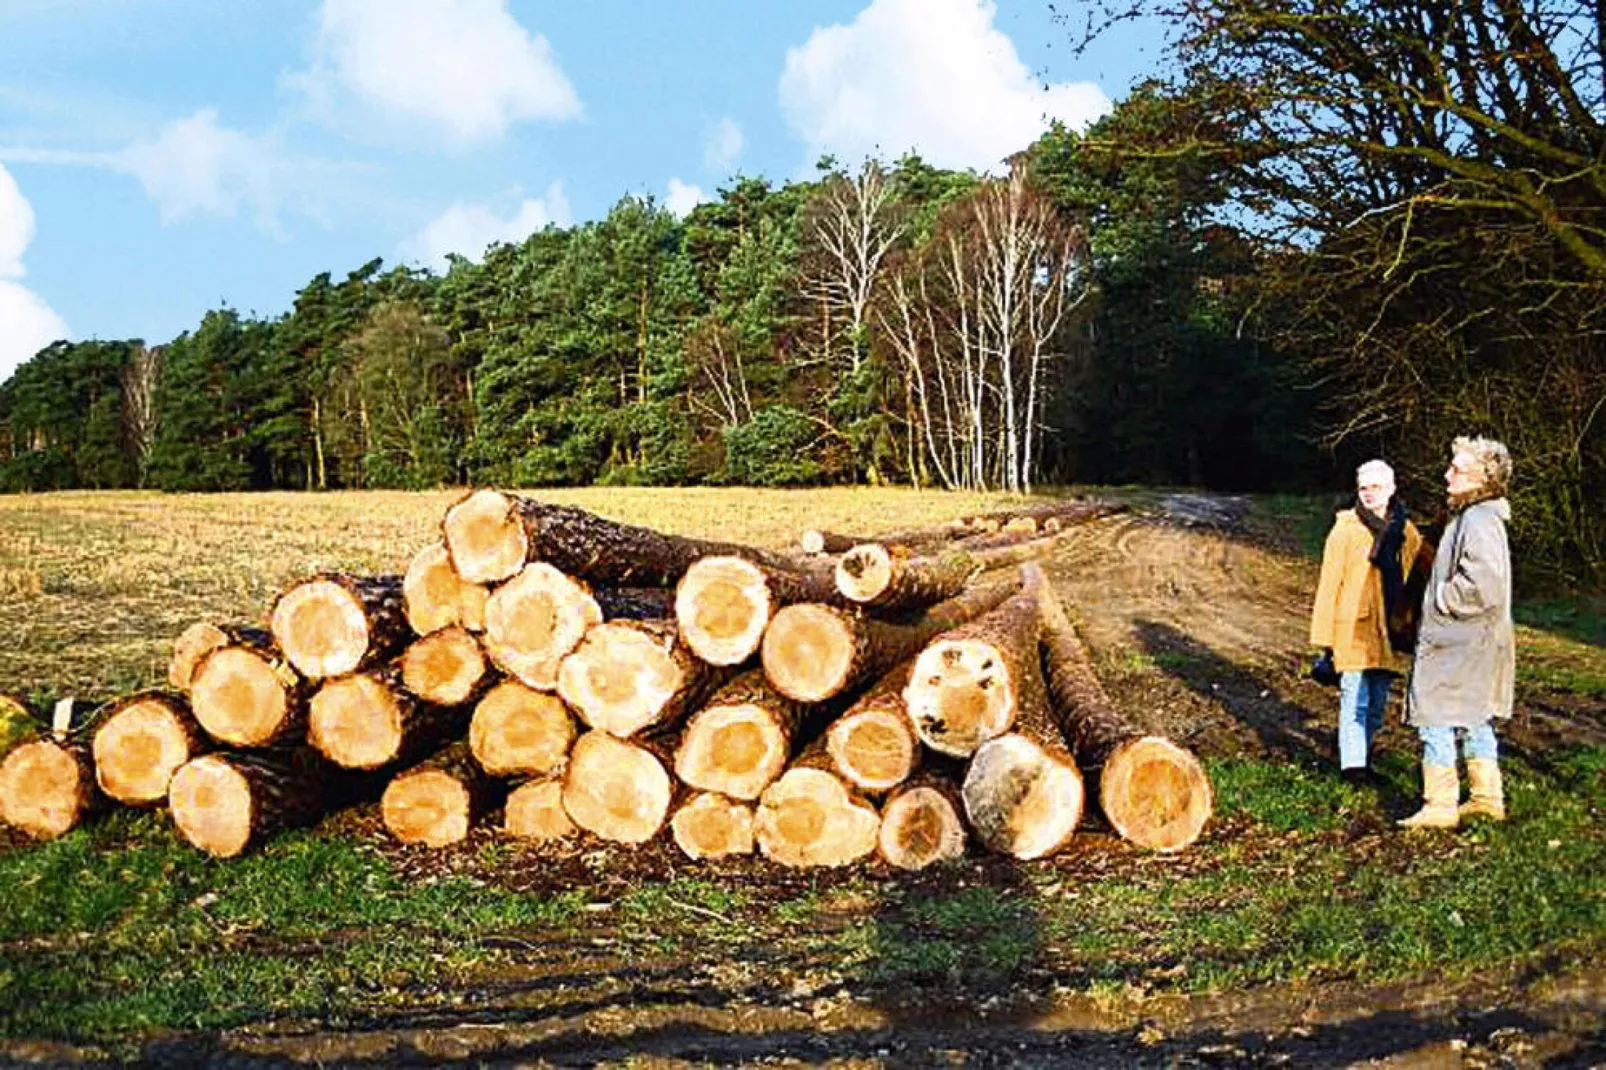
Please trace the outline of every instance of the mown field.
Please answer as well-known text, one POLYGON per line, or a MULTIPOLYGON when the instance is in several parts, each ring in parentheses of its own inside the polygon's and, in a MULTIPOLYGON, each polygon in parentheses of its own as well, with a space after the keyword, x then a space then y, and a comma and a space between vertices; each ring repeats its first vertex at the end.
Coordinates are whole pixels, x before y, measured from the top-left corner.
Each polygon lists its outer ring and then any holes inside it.
MULTIPOLYGON (((1217 816, 1198 845, 1173 858, 1136 853, 1093 823, 1059 857, 1025 865, 980 856, 914 877, 869 864, 838 872, 789 872, 759 858, 694 864, 663 843, 636 850, 580 839, 532 848, 485 828, 447 851, 403 849, 386 839, 371 805, 343 812, 240 860, 217 862, 182 845, 161 813, 118 812, 45 846, 0 833, 0 1055, 207 1057, 224 1052, 364 1061, 422 1052, 607 1063, 640 1052, 719 1063, 773 1050, 898 1065, 910 1040, 1061 1061, 1069 1051, 1167 1059, 1210 1046, 1362 1058, 1464 1037, 1492 1058, 1518 1050, 1582 1058, 1601 1044, 1600 984, 1578 982, 1606 948, 1606 628, 1600 602, 1578 597, 1524 602, 1520 612, 1521 711, 1505 733, 1511 820, 1407 837, 1391 826, 1416 795, 1415 742, 1391 713, 1377 789, 1347 787, 1332 772, 1333 694, 1303 679, 1303 615, 1316 568, 1308 547, 1314 501, 1263 499, 1227 527, 1198 526, 1147 493, 1129 496, 1138 510, 1077 533, 1051 560, 1050 575, 1076 609, 1112 698, 1136 721, 1186 740, 1207 759, 1218 794, 1217 816), (1221 1008, 1226 995, 1279 1002, 1290 1022, 1280 1029, 1221 1008), (1517 1018, 1424 1013, 1464 994, 1517 1018), (1379 1027, 1383 1014, 1418 1022, 1414 1035, 1379 1027), (1341 1026, 1298 1014, 1319 1003, 1341 1026)), ((259 619, 286 582, 324 568, 396 572, 433 534, 451 494, 174 496, 86 493, 0 499, 0 688, 44 702, 72 694, 92 703, 163 679, 169 640, 195 618, 259 619)), ((1008 500, 899 491, 582 491, 549 497, 667 530, 782 546, 808 524, 868 533, 936 521, 1008 500)))

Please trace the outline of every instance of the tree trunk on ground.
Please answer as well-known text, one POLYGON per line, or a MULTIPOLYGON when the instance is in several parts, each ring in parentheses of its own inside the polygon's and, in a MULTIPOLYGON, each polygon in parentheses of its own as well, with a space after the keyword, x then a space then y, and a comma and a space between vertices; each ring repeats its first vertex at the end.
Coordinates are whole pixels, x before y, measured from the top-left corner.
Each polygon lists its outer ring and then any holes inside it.
POLYGON ((107 711, 94 733, 91 749, 98 786, 108 797, 126 805, 147 806, 165 802, 172 776, 179 768, 210 748, 210 743, 183 698, 158 692, 143 692, 121 699, 107 711))
POLYGON ((1049 533, 1048 520, 1057 521, 1056 530, 1115 512, 1122 511, 1127 507, 1110 501, 1094 498, 1073 498, 993 511, 961 518, 958 523, 967 529, 1001 531, 1014 521, 1028 519, 1033 520, 1035 530, 1049 533))
POLYGON ((1161 737, 1146 735, 1117 711, 1095 675, 1088 653, 1057 596, 1043 585, 1044 657, 1051 709, 1063 735, 1085 772, 1099 771, 1099 806, 1116 831, 1129 842, 1160 851, 1178 851, 1196 841, 1213 811, 1213 791, 1202 765, 1191 752, 1161 737))
POLYGON ((575 832, 576 827, 562 806, 562 777, 553 777, 530 780, 515 787, 508 796, 505 807, 504 831, 518 838, 539 842, 565 837, 575 832))
POLYGON ((531 687, 549 691, 556 688, 560 663, 580 642, 588 629, 603 621, 601 610, 586 588, 548 563, 538 562, 524 567, 516 577, 496 589, 487 601, 484 646, 494 664, 531 687))
POLYGON ((822 739, 815 741, 761 796, 754 819, 755 837, 763 854, 774 862, 793 867, 845 865, 869 855, 876 850, 880 819, 875 807, 851 791, 846 783, 832 771, 832 761, 822 739))
POLYGON ((189 695, 192 713, 209 736, 225 744, 240 747, 266 747, 301 743, 306 731, 307 701, 311 688, 272 646, 243 643, 215 649, 201 660, 193 673, 189 695))
POLYGON ((403 578, 403 596, 406 619, 412 630, 421 637, 455 624, 477 632, 483 629, 484 608, 489 592, 486 587, 464 581, 453 568, 444 543, 439 542, 427 547, 414 556, 403 578))
POLYGON ((678 585, 674 613, 686 644, 703 660, 716 665, 737 665, 749 658, 757 649, 773 614, 784 604, 811 601, 840 602, 830 572, 824 569, 792 570, 774 569, 734 556, 705 557, 692 564, 678 585))
POLYGON ((910 557, 893 553, 880 544, 864 544, 842 555, 835 569, 835 583, 842 596, 857 604, 893 613, 924 608, 957 595, 981 572, 1034 560, 1051 552, 1055 542, 1052 537, 973 550, 949 549, 934 557, 910 557))
POLYGON ((903 695, 913 663, 911 658, 889 672, 828 728, 825 734, 826 746, 833 759, 835 771, 858 790, 870 793, 886 792, 905 782, 920 762, 921 746, 909 719, 903 695))
POLYGON ((930 527, 895 531, 876 536, 856 536, 815 529, 806 530, 800 538, 800 547, 805 554, 814 555, 824 554, 835 555, 843 554, 857 546, 872 543, 909 551, 939 546, 967 533, 956 521, 930 527))
POLYGON ((460 741, 393 778, 381 798, 381 816, 386 827, 400 842, 438 848, 462 841, 470 829, 501 800, 504 786, 487 775, 472 758, 467 741, 460 741))
POLYGON ((104 799, 97 787, 92 759, 86 744, 76 739, 46 737, 23 743, 11 750, 0 764, 0 819, 41 840, 53 839, 73 830, 87 815, 103 805, 104 799))
POLYGON ((272 643, 271 634, 264 629, 217 624, 203 621, 191 625, 175 640, 168 668, 168 678, 171 685, 180 691, 189 692, 195 671, 201 661, 214 650, 227 646, 244 644, 267 649, 272 643))
POLYGON ((426 635, 409 645, 400 660, 401 682, 407 691, 425 702, 443 706, 456 706, 471 702, 478 698, 493 680, 479 641, 460 625, 450 625, 426 635))
POLYGON ((672 833, 676 843, 688 857, 699 860, 751 854, 754 850, 753 809, 751 804, 738 801, 714 792, 700 792, 677 809, 671 821, 672 833))
POLYGON ((798 701, 819 702, 848 691, 887 672, 943 633, 996 608, 1018 589, 1012 580, 972 587, 955 597, 931 607, 911 624, 897 625, 867 617, 859 612, 813 603, 790 605, 777 612, 762 640, 762 657, 765 673, 776 689, 798 701))
POLYGON ((401 576, 362 577, 343 574, 329 574, 298 582, 276 600, 271 619, 271 631, 286 659, 304 676, 314 680, 354 673, 390 658, 410 637, 402 593, 403 581, 401 576))
POLYGON ((771 689, 760 670, 750 670, 726 684, 689 720, 681 736, 674 762, 675 774, 689 786, 743 800, 754 800, 784 770, 811 709, 771 689))
POLYGON ((169 808, 180 834, 193 846, 217 857, 233 857, 278 830, 313 823, 324 811, 325 772, 310 751, 298 750, 285 755, 208 753, 191 761, 174 773, 169 791, 169 808))
POLYGON ((657 731, 676 725, 690 710, 699 706, 732 673, 699 660, 681 641, 673 620, 608 622, 591 628, 576 649, 564 659, 559 669, 558 692, 587 725, 623 739, 647 730, 657 731))
POLYGON ((639 844, 655 836, 663 827, 676 797, 676 785, 659 757, 644 746, 619 740, 605 732, 593 731, 581 736, 573 748, 564 774, 563 807, 577 826, 607 840, 639 844))
POLYGON ((883 859, 897 868, 913 871, 941 862, 961 857, 965 852, 966 834, 962 819, 963 804, 959 788, 950 778, 929 774, 922 775, 892 790, 883 805, 877 847, 883 859))
POLYGON ((475 708, 469 730, 469 741, 472 752, 482 767, 493 776, 545 776, 561 769, 578 735, 576 724, 568 709, 556 696, 531 689, 516 681, 509 680, 499 684, 484 696, 475 708))
POLYGON ((461 732, 467 715, 457 709, 424 701, 409 692, 402 686, 400 665, 393 665, 386 669, 327 681, 311 698, 307 741, 334 764, 346 769, 375 770, 401 762, 412 762, 432 752, 461 732))

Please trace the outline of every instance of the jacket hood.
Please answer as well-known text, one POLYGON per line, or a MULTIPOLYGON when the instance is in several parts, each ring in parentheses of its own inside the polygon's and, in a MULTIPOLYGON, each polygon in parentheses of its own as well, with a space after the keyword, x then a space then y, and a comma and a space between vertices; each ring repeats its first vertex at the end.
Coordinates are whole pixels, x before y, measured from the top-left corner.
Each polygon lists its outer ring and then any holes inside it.
POLYGON ((1499 498, 1487 499, 1468 507, 1469 511, 1474 508, 1486 508, 1495 513, 1502 522, 1510 523, 1511 509, 1508 499, 1501 497, 1499 498))

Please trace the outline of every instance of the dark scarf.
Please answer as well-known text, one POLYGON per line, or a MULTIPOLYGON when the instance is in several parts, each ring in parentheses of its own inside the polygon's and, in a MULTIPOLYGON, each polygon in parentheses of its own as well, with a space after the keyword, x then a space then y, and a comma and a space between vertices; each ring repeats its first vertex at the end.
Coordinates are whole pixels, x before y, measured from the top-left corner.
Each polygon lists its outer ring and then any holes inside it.
POLYGON ((1378 569, 1382 580, 1385 620, 1389 619, 1399 601, 1405 582, 1401 562, 1406 513, 1402 504, 1396 498, 1391 500, 1384 517, 1378 517, 1357 500, 1355 512, 1373 535, 1373 543, 1369 558, 1374 567, 1378 569))

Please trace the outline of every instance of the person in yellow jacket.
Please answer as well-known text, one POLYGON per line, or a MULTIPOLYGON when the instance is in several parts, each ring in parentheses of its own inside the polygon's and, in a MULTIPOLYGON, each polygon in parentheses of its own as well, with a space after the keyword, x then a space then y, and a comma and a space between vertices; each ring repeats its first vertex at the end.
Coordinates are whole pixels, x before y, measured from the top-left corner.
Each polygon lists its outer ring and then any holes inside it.
POLYGON ((1357 505, 1339 512, 1326 541, 1310 624, 1310 644, 1332 651, 1333 665, 1340 677, 1338 736, 1341 772, 1352 783, 1367 779, 1371 742, 1382 726, 1393 677, 1403 674, 1408 660, 1389 630, 1390 613, 1404 606, 1406 579, 1422 548, 1422 537, 1395 497, 1394 470, 1382 460, 1370 460, 1357 469, 1357 505))

